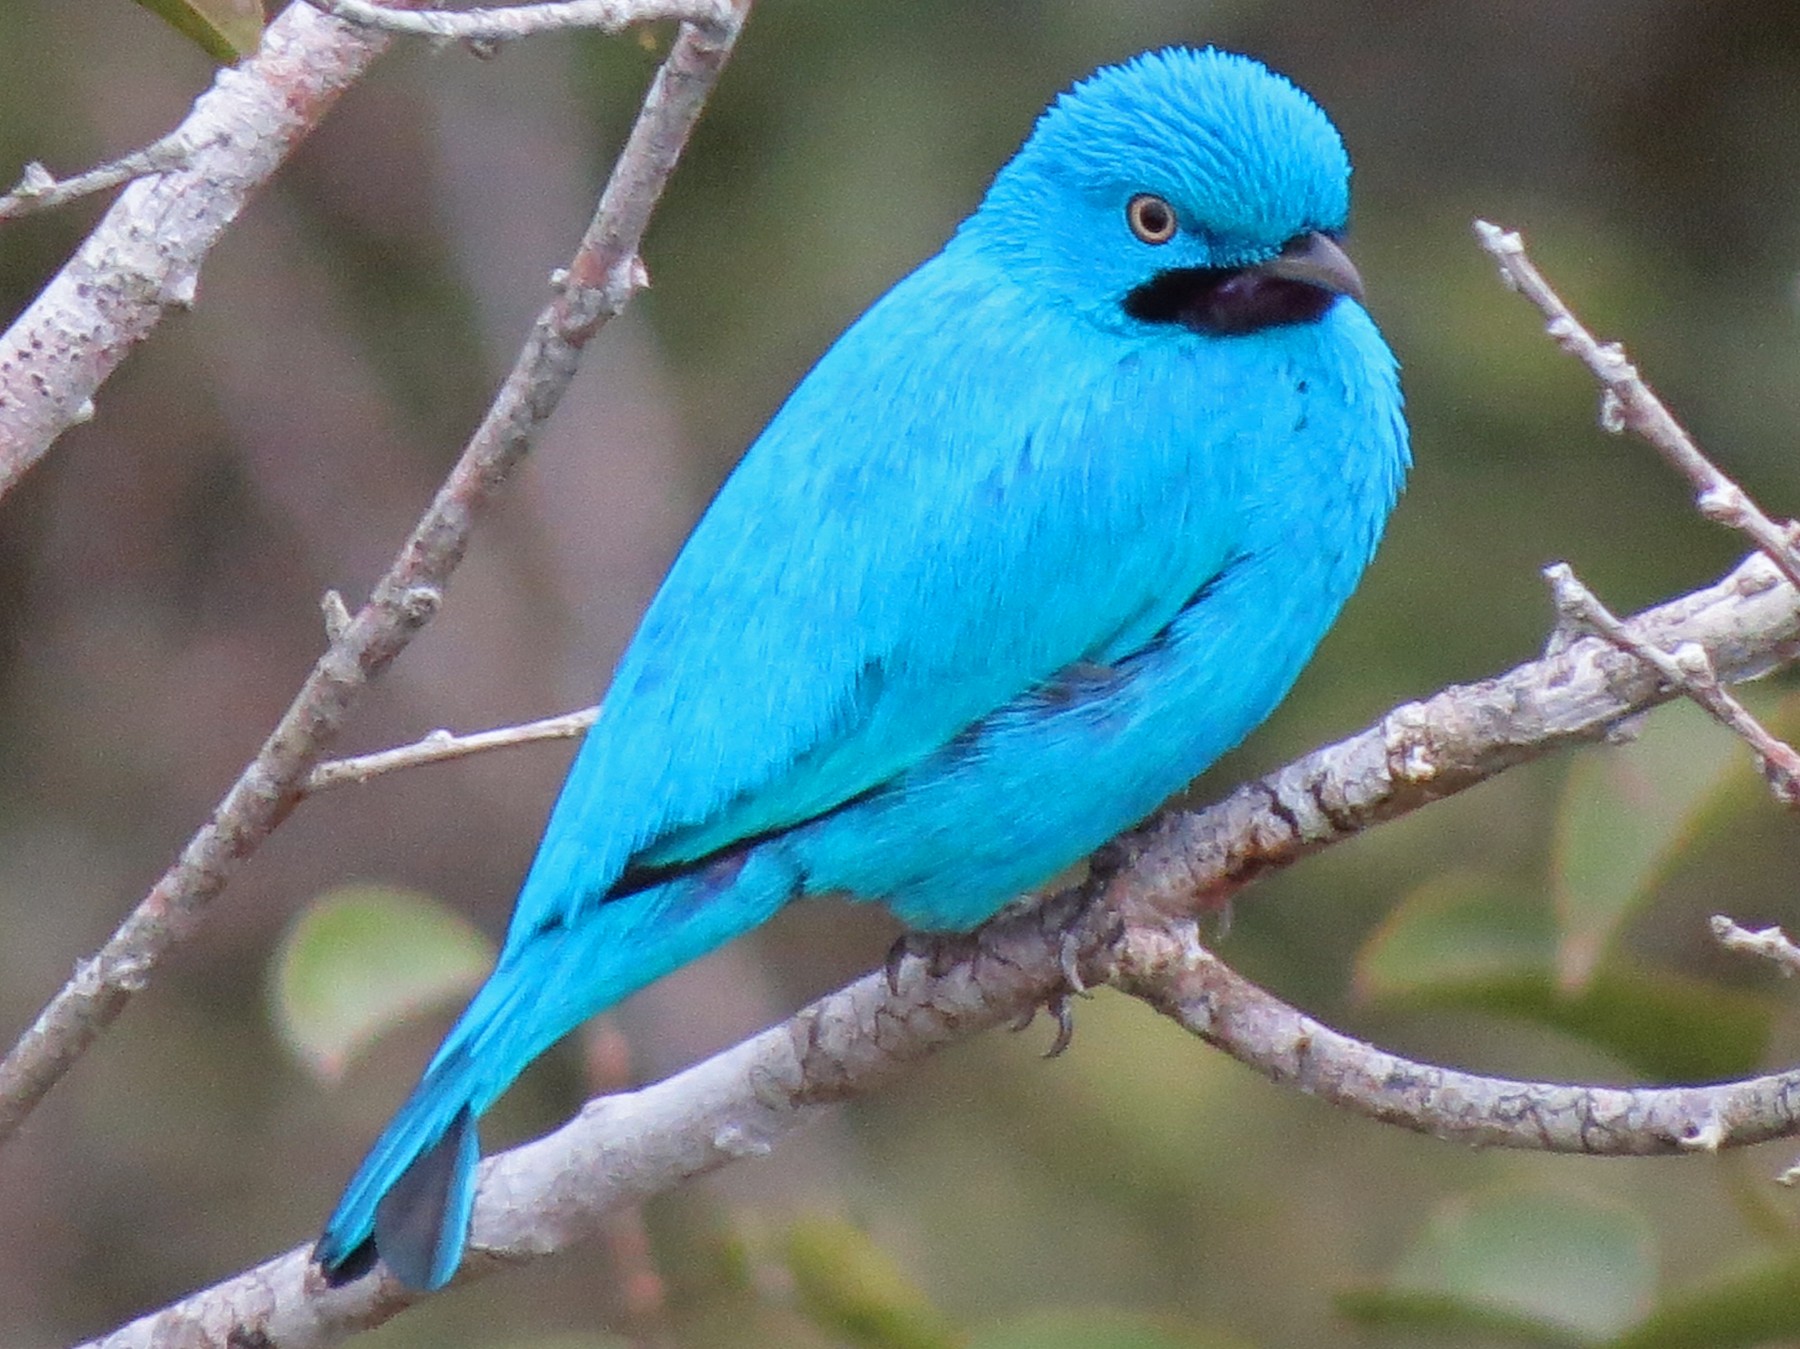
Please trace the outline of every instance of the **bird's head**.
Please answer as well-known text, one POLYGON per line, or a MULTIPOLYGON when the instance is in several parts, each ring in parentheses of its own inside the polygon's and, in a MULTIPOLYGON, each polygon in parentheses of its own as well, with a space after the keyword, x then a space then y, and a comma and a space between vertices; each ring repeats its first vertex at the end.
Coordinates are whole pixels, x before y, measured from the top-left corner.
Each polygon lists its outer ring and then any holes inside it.
POLYGON ((1343 295, 1361 299, 1360 277, 1337 243, 1347 221, 1350 165, 1340 137, 1325 113, 1300 89, 1250 58, 1211 49, 1169 48, 1102 69, 1057 98, 960 232, 1026 287, 1111 329, 1143 330, 1145 324, 1227 335, 1317 319, 1343 295))

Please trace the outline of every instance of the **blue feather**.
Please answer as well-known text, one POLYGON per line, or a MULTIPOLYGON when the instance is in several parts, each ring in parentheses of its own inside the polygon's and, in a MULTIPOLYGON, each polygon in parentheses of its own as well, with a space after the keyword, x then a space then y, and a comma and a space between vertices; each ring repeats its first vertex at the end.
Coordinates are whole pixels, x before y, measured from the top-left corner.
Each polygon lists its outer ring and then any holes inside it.
POLYGON ((965 931, 1150 812, 1258 724, 1286 692, 1371 559, 1409 461, 1396 368, 1335 242, 1347 224, 1349 163, 1333 125, 1306 95, 1246 57, 1173 48, 1102 71, 1059 97, 944 249, 885 295, 821 358, 748 452, 693 532, 624 656, 552 813, 496 967, 348 1188, 315 1251, 329 1278, 356 1277, 379 1255, 410 1285, 440 1287, 459 1264, 473 1195, 475 1120, 531 1060, 587 1017, 760 922, 793 897, 836 891, 886 903, 912 927, 965 931), (1175 223, 1165 238, 1132 227, 1132 202, 1155 196, 1175 223))

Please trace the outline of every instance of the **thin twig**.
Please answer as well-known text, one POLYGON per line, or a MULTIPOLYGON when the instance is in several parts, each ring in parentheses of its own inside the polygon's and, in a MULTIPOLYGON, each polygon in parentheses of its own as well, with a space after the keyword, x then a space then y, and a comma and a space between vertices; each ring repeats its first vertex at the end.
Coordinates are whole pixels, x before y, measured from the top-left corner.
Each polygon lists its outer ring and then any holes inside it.
POLYGON ((298 801, 311 771, 364 689, 405 647, 441 604, 443 589, 466 550, 474 523, 527 450, 573 378, 584 345, 644 282, 637 252, 650 215, 730 52, 737 28, 714 32, 685 25, 650 89, 593 217, 551 303, 540 314, 505 383, 444 484, 366 604, 333 641, 258 754, 176 861, 95 957, 84 961, 0 1065, 0 1142, 16 1131, 34 1106, 119 1014, 159 960, 190 931, 242 861, 256 850, 298 801))
MULTIPOLYGON (((1369 731, 1238 790, 1212 810, 1168 813, 1122 844, 1129 866, 1119 874, 1133 904, 1146 903, 1170 912, 1188 912, 1199 897, 1221 904, 1259 875, 1556 748, 1602 740, 1620 720, 1669 700, 1676 693, 1654 669, 1599 637, 1586 637, 1492 681, 1446 689, 1425 701, 1400 706, 1369 731)), ((1721 679, 1729 683, 1766 673, 1800 657, 1800 593, 1785 584, 1771 562, 1758 552, 1717 585, 1636 615, 1631 622, 1640 639, 1666 650, 1692 641, 1704 649, 1721 679)))
POLYGON ((1746 742, 1757 757, 1758 766, 1778 800, 1790 808, 1800 806, 1800 754, 1767 730, 1720 682, 1703 647, 1687 642, 1668 652, 1641 639, 1630 626, 1616 617, 1576 576, 1566 564, 1557 563, 1544 569, 1559 614, 1590 630, 1652 666, 1673 687, 1746 742))
POLYGON ((14 190, 0 197, 0 221, 62 206, 81 197, 104 191, 132 180, 184 167, 192 156, 192 146, 186 129, 178 128, 163 138, 111 161, 58 181, 40 162, 27 164, 14 190))
POLYGON ((504 42, 547 32, 589 29, 613 32, 632 24, 667 19, 680 19, 713 28, 733 23, 730 0, 555 0, 511 6, 448 10, 399 10, 371 0, 308 0, 314 7, 347 21, 399 34, 484 43, 504 42))
POLYGON ((1772 961, 1787 977, 1800 972, 1800 946, 1796 946, 1778 925, 1755 930, 1745 929, 1725 915, 1714 915, 1709 922, 1715 939, 1727 950, 1750 954, 1772 961))
MULTIPOLYGON (((157 146, 184 145, 184 161, 131 183, 72 257, 0 338, 0 498, 42 457, 62 431, 94 416, 97 390, 136 345, 151 333, 167 313, 193 303, 202 261, 257 188, 261 187, 391 41, 382 33, 337 22, 296 4, 269 23, 258 51, 237 66, 223 69, 180 126, 157 146)), ((27 195, 42 182, 27 174, 27 195)))
MULTIPOLYGON (((1672 689, 1696 700, 1717 719, 1747 741, 1769 773, 1780 777, 1784 794, 1792 782, 1800 793, 1800 754, 1767 731, 1743 705, 1724 689, 1703 648, 1688 642, 1672 656, 1638 638, 1587 589, 1563 563, 1544 569, 1558 605, 1572 622, 1560 629, 1564 639, 1552 648, 1552 655, 1567 649, 1568 639, 1591 632, 1652 665, 1672 689)), ((412 743, 369 754, 324 762, 315 767, 303 789, 309 793, 342 785, 364 783, 377 776, 402 769, 444 762, 500 749, 578 737, 591 726, 599 708, 591 707, 535 721, 459 735, 441 728, 412 743)))
POLYGON ((320 763, 309 775, 303 789, 308 793, 350 783, 363 783, 376 776, 396 770, 443 762, 498 749, 578 737, 592 725, 598 709, 590 708, 522 724, 458 736, 444 729, 433 731, 418 742, 378 752, 320 763))
POLYGON ((1778 524, 1766 515, 1741 486, 1715 467, 1643 379, 1619 343, 1601 343, 1579 320, 1528 258, 1520 234, 1478 219, 1473 226, 1480 244, 1496 261, 1507 284, 1525 295, 1545 316, 1547 332, 1563 349, 1581 361, 1602 385, 1601 425, 1609 431, 1634 430, 1695 487, 1698 510, 1708 518, 1744 532, 1771 558, 1789 582, 1800 588, 1800 552, 1795 551, 1795 524, 1778 524))

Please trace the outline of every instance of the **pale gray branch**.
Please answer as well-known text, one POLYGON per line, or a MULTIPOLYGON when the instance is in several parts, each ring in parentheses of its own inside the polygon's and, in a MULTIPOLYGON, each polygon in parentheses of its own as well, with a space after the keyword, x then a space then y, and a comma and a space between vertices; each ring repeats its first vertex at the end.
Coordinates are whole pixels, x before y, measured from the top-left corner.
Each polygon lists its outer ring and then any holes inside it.
MULTIPOLYGON (((235 67, 223 68, 179 128, 142 154, 160 158, 159 148, 185 147, 169 168, 132 182, 53 280, 0 338, 0 497, 6 493, 66 428, 92 417, 99 386, 168 312, 193 303, 202 261, 248 200, 381 53, 391 39, 377 31, 341 24, 303 5, 293 5, 268 26, 258 52, 235 67)), ((27 199, 54 197, 56 186, 29 172, 21 185, 27 199)))
POLYGON ((1128 931, 1118 948, 1115 982, 1191 1032, 1270 1078, 1371 1118, 1460 1143, 1571 1154, 1649 1156, 1741 1146, 1800 1134, 1800 1070, 1707 1086, 1621 1088, 1499 1079, 1408 1060, 1328 1028, 1239 976, 1200 944, 1191 921, 1128 931))
POLYGON ((733 23, 731 0, 544 0, 540 3, 455 10, 433 9, 404 10, 369 0, 307 0, 317 8, 344 20, 399 34, 486 43, 507 41, 549 32, 588 28, 611 32, 633 24, 678 18, 715 29, 733 23))
POLYGON ((1479 243, 1499 265, 1504 282, 1530 300, 1546 318, 1546 331, 1564 350, 1582 362, 1602 385, 1601 425, 1609 431, 1634 430, 1694 486, 1699 511, 1708 518, 1742 531, 1770 556, 1790 582, 1800 586, 1800 554, 1795 547, 1795 525, 1774 523, 1741 486, 1711 462, 1643 379, 1618 342, 1600 342, 1578 319, 1527 256, 1521 234, 1478 219, 1473 225, 1479 243))
POLYGON ((1800 972, 1800 949, 1777 925, 1755 930, 1745 929, 1725 915, 1714 915, 1710 921, 1712 932, 1721 946, 1728 950, 1755 955, 1772 962, 1788 977, 1800 972))
POLYGON ((1628 624, 1622 622, 1580 581, 1566 564, 1556 564, 1544 569, 1560 613, 1652 666, 1671 687, 1675 688, 1748 744, 1778 801, 1790 807, 1800 805, 1800 754, 1766 729, 1719 681, 1703 648, 1690 644, 1667 651, 1640 639, 1628 624))
POLYGON ((27 164, 15 189, 0 197, 0 221, 56 207, 141 177, 167 172, 188 163, 193 152, 185 126, 142 148, 63 180, 58 180, 39 162, 27 164))
POLYGON ((349 783, 363 783, 376 776, 396 770, 452 760, 498 749, 577 737, 591 727, 598 709, 590 708, 522 724, 458 736, 442 728, 409 745, 319 764, 306 779, 305 791, 312 792, 349 783))
MULTIPOLYGON (((607 1213, 738 1158, 761 1153, 832 1104, 867 1093, 945 1045, 1012 1022, 1062 992, 1071 955, 1083 984, 1115 983, 1266 1074, 1381 1119, 1468 1141, 1564 1151, 1643 1155, 1738 1145, 1795 1133, 1796 1080, 1790 1074, 1704 1088, 1616 1089, 1510 1082, 1410 1062, 1332 1032, 1232 974, 1194 940, 1191 919, 1267 871, 1567 745, 1600 739, 1614 723, 1673 696, 1658 674, 1607 641, 1590 636, 1503 675, 1399 707, 1361 734, 1314 752, 1203 810, 1169 812, 1097 857, 1090 881, 984 928, 976 955, 934 975, 929 959, 902 962, 895 989, 878 973, 815 1003, 787 1022, 666 1081, 634 1093, 598 1099, 557 1134, 485 1162, 465 1279, 545 1256, 601 1232, 607 1213)), ((287 1349, 315 1349, 389 1318, 418 1297, 382 1276, 327 1290, 299 1248, 97 1341, 108 1349, 162 1346, 179 1332, 202 1344, 262 1343, 287 1349)), ((1718 584, 1634 617, 1633 629, 1661 646, 1697 642, 1724 679, 1748 678, 1800 656, 1800 598, 1759 553, 1718 584)))
MULTIPOLYGON (((314 765, 369 682, 397 656, 441 604, 444 587, 464 554, 474 525, 561 399, 588 341, 643 283, 638 249, 650 215, 730 51, 736 27, 717 32, 685 25, 650 89, 581 243, 482 423, 370 599, 337 633, 272 733, 205 825, 97 955, 83 963, 0 1064, 0 1141, 7 1139, 144 983, 155 964, 192 929, 242 861, 254 852, 299 800, 314 765)), ((309 23, 341 28, 336 22, 302 10, 309 23)))

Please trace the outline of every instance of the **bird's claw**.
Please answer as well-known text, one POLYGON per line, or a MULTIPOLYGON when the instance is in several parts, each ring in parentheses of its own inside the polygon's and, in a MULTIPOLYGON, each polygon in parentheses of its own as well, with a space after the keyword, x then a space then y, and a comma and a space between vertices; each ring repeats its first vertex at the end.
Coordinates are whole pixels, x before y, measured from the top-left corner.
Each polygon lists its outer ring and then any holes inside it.
POLYGON ((1055 1018, 1057 1023, 1057 1033, 1043 1057, 1050 1060, 1059 1056, 1071 1045, 1074 1032, 1074 1021, 1071 1003, 1071 994, 1067 991, 1058 991, 1045 1002, 1045 1010, 1055 1018))
POLYGON ((885 977, 890 996, 898 996, 900 980, 903 966, 908 957, 916 954, 913 941, 915 933, 903 932, 891 945, 885 958, 884 965, 885 977))
MULTIPOLYGON (((1092 993, 1079 968, 1080 944, 1073 932, 1064 932, 1059 940, 1058 965, 1065 985, 1048 996, 1040 1006, 1056 1020, 1057 1032, 1043 1057, 1053 1058, 1061 1055, 1072 1042, 1074 1027, 1072 1000, 1076 997, 1091 997, 1092 993)), ((1039 1008, 1035 1006, 1024 1011, 1010 1027, 1015 1032, 1022 1031, 1032 1024, 1039 1008)))
POLYGON ((1067 992, 1080 996, 1091 996, 1089 988, 1079 968, 1080 944, 1074 933, 1066 931, 1061 934, 1058 953, 1059 968, 1065 983, 1067 992))
POLYGON ((925 961, 928 975, 934 979, 942 978, 964 961, 974 962, 986 952, 981 940, 981 928, 971 933, 939 933, 912 931, 903 932, 890 947, 884 963, 884 969, 890 994, 897 996, 904 965, 910 957, 925 961))
MULTIPOLYGON (((884 962, 884 973, 890 994, 898 997, 904 966, 910 958, 924 959, 929 977, 940 978, 965 961, 974 964, 991 953, 982 938, 988 928, 980 928, 971 933, 902 932, 889 949, 884 962)), ((1057 961, 1064 986, 1049 995, 1041 1006, 1057 1021, 1057 1032, 1044 1057, 1057 1057, 1071 1044, 1074 1028, 1072 998, 1093 996, 1080 969, 1081 944, 1074 931, 1063 931, 1058 938, 1057 961)), ((1027 1008, 1010 1027, 1015 1032, 1024 1030, 1036 1019, 1037 1007, 1027 1008)))

